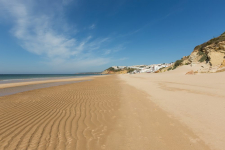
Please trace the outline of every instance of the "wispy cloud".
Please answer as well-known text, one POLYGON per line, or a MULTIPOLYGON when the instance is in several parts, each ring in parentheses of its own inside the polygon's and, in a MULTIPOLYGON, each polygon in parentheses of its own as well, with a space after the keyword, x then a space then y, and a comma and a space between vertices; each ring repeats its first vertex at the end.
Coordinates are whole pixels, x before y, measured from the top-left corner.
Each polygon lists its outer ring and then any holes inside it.
POLYGON ((118 35, 118 37, 123 37, 130 36, 136 34, 141 31, 148 27, 156 24, 167 18, 181 10, 180 8, 175 8, 174 10, 166 14, 160 18, 159 18, 155 20, 150 21, 152 22, 147 23, 141 27, 132 31, 131 31, 127 33, 118 35))
POLYGON ((89 29, 93 29, 97 26, 95 24, 91 24, 93 25, 89 26, 89 29))
POLYGON ((104 54, 105 55, 109 55, 111 52, 111 50, 106 50, 104 54))
POLYGON ((105 49, 103 54, 101 55, 105 56, 108 55, 119 52, 120 51, 126 48, 122 45, 119 45, 119 46, 111 48, 112 49, 105 49))
POLYGON ((136 30, 135 30, 125 34, 121 34, 117 37, 121 37, 130 36, 137 33, 143 29, 141 28, 136 30))
POLYGON ((121 58, 119 60, 121 61, 129 59, 126 57, 121 58))
MULTIPOLYGON (((57 5, 52 5, 52 9, 51 13, 48 13, 48 10, 38 11, 34 10, 38 10, 36 1, 24 0, 0 0, 0 4, 4 11, 3 15, 4 14, 8 14, 9 21, 12 21, 13 25, 11 32, 18 40, 21 46, 26 50, 32 53, 43 56, 49 58, 49 63, 53 65, 54 64, 64 64, 62 63, 72 64, 78 66, 93 65, 101 65, 109 62, 109 58, 100 57, 95 55, 95 50, 100 50, 102 46, 109 41, 109 37, 101 38, 95 38, 91 36, 87 36, 86 38, 81 38, 77 39, 75 35, 71 35, 70 33, 77 30, 68 25, 65 20, 63 20, 64 7, 73 1, 71 0, 56 0, 57 5)), ((95 24, 92 24, 88 29, 95 29, 95 24)))

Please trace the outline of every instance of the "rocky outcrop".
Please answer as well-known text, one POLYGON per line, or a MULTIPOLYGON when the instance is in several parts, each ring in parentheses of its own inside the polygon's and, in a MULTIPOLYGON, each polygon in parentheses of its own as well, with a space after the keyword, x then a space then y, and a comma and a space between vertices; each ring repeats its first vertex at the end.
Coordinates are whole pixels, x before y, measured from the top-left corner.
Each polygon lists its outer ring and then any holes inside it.
MULTIPOLYGON (((165 68, 161 69, 160 72, 164 72, 176 69, 178 67, 184 65, 188 65, 195 66, 195 68, 198 68, 197 72, 200 73, 214 72, 218 72, 225 71, 225 32, 218 37, 212 39, 202 44, 195 47, 193 51, 189 56, 185 56, 179 60, 176 61, 172 66, 165 68)), ((188 74, 193 74, 190 72, 188 72, 188 74)))
POLYGON ((204 67, 202 68, 205 68, 200 71, 203 72, 217 72, 221 67, 225 60, 225 33, 222 34, 222 35, 216 38, 212 39, 207 42, 195 47, 194 51, 191 54, 188 59, 192 66, 193 65, 203 63, 204 67))
POLYGON ((189 59, 188 59, 191 64, 199 64, 199 60, 201 56, 197 54, 199 53, 197 51, 193 51, 189 57, 189 59))
POLYGON ((214 44, 209 45, 204 48, 205 51, 207 55, 212 66, 220 66, 221 64, 225 59, 225 41, 221 41, 223 42, 220 42, 217 44, 214 43, 214 44))

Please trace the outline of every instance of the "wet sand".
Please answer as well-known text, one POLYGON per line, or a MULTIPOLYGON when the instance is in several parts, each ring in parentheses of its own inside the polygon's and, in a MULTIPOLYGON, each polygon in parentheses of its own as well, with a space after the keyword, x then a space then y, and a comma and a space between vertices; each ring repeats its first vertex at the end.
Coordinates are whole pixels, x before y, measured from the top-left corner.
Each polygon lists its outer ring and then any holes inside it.
POLYGON ((97 75, 92 75, 84 76, 80 75, 82 76, 77 76, 61 77, 48 77, 36 78, 32 78, 16 79, 10 79, 0 80, 0 84, 16 83, 24 82, 28 82, 41 81, 57 80, 70 79, 78 78, 82 78, 95 76, 97 75))
POLYGON ((44 88, 56 86, 62 85, 75 83, 87 81, 91 81, 89 80, 79 80, 77 81, 70 81, 54 82, 46 83, 25 85, 23 86, 18 86, 6 88, 0 88, 0 97, 3 96, 10 95, 23 92, 27 91, 31 91, 32 90, 44 88))
POLYGON ((90 81, 56 86, 34 90, 7 96, 0 97, 0 150, 25 149, 47 149, 51 150, 62 149, 68 150, 72 149, 81 150, 100 150, 102 149, 113 150, 188 150, 192 149, 199 150, 207 150, 209 148, 201 138, 187 126, 162 109, 151 100, 152 98, 148 93, 127 84, 124 79, 122 81, 119 76, 107 76, 103 77, 97 77, 90 81))
POLYGON ((101 77, 105 76, 104 75, 102 76, 91 76, 83 77, 69 78, 65 78, 49 79, 50 80, 44 79, 31 79, 31 81, 24 81, 23 79, 21 83, 21 80, 17 81, 13 80, 15 81, 10 81, 6 83, 5 82, 1 82, 0 85, 0 89, 12 87, 23 86, 29 85, 42 84, 49 83, 64 82, 70 82, 75 81, 86 80, 90 80, 94 78, 101 77))

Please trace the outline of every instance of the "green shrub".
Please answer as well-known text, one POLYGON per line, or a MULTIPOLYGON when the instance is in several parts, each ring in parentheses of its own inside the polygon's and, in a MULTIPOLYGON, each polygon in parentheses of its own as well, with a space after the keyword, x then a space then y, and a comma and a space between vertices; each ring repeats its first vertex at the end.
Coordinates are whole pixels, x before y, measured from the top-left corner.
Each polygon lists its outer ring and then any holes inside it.
POLYGON ((205 54, 205 53, 201 51, 200 51, 196 54, 200 56, 206 55, 205 54))
POLYGON ((175 69, 182 64, 183 60, 181 59, 182 60, 178 60, 174 63, 173 70, 175 69))
POLYGON ((123 69, 115 69, 112 67, 108 68, 107 71, 109 71, 118 72, 122 70, 123 69))
POLYGON ((197 50, 195 49, 200 49, 201 45, 197 45, 194 49, 197 50))
POLYGON ((114 71, 116 70, 112 67, 111 67, 106 70, 110 71, 114 71))
POLYGON ((205 54, 203 55, 202 56, 199 60, 199 62, 203 62, 207 60, 207 55, 205 54))
POLYGON ((134 71, 136 69, 132 68, 128 68, 127 71, 127 73, 130 73, 134 71))
POLYGON ((166 70, 169 71, 173 68, 171 67, 166 70))
POLYGON ((166 67, 163 67, 159 69, 160 71, 166 67))

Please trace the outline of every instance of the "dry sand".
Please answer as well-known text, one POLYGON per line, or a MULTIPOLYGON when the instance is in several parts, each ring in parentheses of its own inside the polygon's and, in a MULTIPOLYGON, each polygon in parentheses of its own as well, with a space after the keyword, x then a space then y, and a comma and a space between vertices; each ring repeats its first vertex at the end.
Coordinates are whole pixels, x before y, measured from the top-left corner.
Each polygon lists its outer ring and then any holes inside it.
MULTIPOLYGON (((137 90, 141 90, 149 95, 149 99, 162 109, 166 111, 169 116, 178 120, 184 125, 188 127, 191 130, 212 149, 219 150, 225 150, 225 116, 224 118, 225 110, 225 72, 219 73, 209 73, 193 75, 185 75, 185 73, 191 70, 196 70, 197 66, 192 67, 188 66, 184 66, 175 70, 164 73, 156 74, 147 74, 125 75, 120 75, 120 78, 130 85, 134 86, 137 90)), ((195 141, 199 141, 196 138, 195 141)))
MULTIPOLYGON (((195 117, 182 115, 183 112, 196 112, 201 112, 197 106, 187 111, 182 109, 186 103, 176 102, 185 99, 177 99, 169 96, 178 92, 185 97, 182 93, 190 94, 203 95, 202 91, 193 92, 190 90, 177 90, 179 85, 182 87, 183 83, 177 81, 178 84, 172 84, 173 78, 164 83, 162 74, 157 78, 147 74, 145 75, 117 75, 95 78, 90 81, 76 83, 34 90, 7 96, 0 97, 0 149, 3 150, 45 149, 54 150, 60 149, 71 150, 99 150, 103 149, 108 150, 207 150, 211 148, 206 144, 211 144, 194 128, 183 119, 178 117, 190 118, 189 121, 195 121, 195 117), (162 98, 155 97, 159 94, 162 98), (173 112, 168 108, 175 109, 173 112), (130 85, 137 85, 137 88, 130 85), (181 115, 176 114, 180 111, 181 115)), ((222 96, 218 89, 210 88, 207 96, 212 96, 218 98, 222 96), (213 91, 216 95, 212 95, 213 91)), ((208 89, 204 83, 199 89, 208 89)), ((184 86, 188 88, 193 88, 190 83, 184 86)), ((195 126, 201 125, 201 119, 195 126)), ((193 100, 186 102, 192 104, 193 100)), ((203 131, 207 130, 207 126, 205 126, 203 131)), ((221 139, 222 132, 218 135, 221 139)), ((202 112, 203 115, 208 112, 202 112)), ((206 102, 210 103, 210 99, 206 102)))

